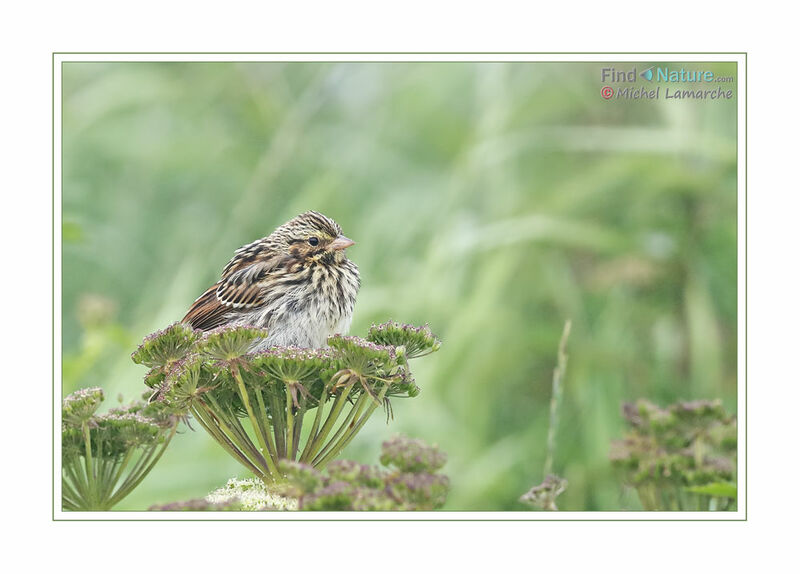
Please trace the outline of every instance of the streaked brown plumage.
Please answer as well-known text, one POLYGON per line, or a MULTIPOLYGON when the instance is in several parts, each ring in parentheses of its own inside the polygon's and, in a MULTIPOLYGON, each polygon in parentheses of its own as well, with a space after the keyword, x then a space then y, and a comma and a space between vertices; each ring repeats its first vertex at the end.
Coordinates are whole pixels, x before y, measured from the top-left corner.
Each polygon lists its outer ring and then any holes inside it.
POLYGON ((267 329, 268 337, 258 348, 276 345, 310 347, 325 347, 328 336, 337 333, 347 333, 360 283, 358 267, 345 256, 344 250, 355 243, 343 235, 340 226, 333 220, 315 211, 309 211, 298 216, 277 228, 271 235, 239 248, 223 270, 221 279, 196 300, 182 321, 202 331, 226 325, 251 325, 267 329))

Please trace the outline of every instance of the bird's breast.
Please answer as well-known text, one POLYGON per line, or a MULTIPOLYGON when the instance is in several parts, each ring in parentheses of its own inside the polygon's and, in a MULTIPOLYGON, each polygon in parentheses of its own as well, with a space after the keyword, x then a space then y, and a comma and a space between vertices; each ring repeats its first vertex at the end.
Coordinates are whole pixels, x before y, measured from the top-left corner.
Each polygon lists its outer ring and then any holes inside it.
POLYGON ((316 348, 327 346, 327 338, 334 334, 345 334, 349 331, 357 293, 360 285, 357 267, 347 260, 348 266, 316 266, 306 269, 307 277, 305 281, 287 282, 281 292, 265 298, 267 302, 264 306, 244 314, 236 323, 260 326, 268 331, 268 337, 258 348, 265 348, 271 346, 294 346, 316 348))

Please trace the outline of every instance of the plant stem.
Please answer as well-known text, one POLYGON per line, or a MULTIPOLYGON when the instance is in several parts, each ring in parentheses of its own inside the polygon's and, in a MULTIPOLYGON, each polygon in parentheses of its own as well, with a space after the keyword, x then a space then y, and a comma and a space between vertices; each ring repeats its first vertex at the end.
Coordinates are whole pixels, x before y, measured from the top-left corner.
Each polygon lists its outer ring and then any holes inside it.
POLYGON ((320 397, 312 426, 307 439, 306 444, 300 456, 300 462, 306 462, 315 437, 320 425, 323 413, 324 407, 327 403, 328 394, 327 391, 327 387, 324 387, 320 396, 320 397))
POLYGON ((130 449, 125 455, 112 479, 108 481, 107 491, 103 494, 104 499, 108 497, 119 480, 123 472, 127 466, 134 453, 134 449, 130 449))
POLYGON ((62 507, 68 510, 77 510, 81 507, 83 498, 80 493, 78 486, 75 482, 74 478, 70 477, 70 472, 66 464, 62 469, 62 507))
POLYGON ((316 468, 323 468, 348 445, 364 425, 377 407, 381 404, 384 397, 389 388, 389 384, 383 386, 377 398, 377 402, 373 401, 369 403, 367 410, 337 443, 320 462, 314 465, 316 468))
POLYGON ((355 382, 355 379, 345 386, 335 400, 322 427, 317 436, 313 438, 313 443, 309 451, 307 460, 314 458, 320 450, 332 428, 342 409, 349 393, 355 382))
POLYGON ((243 446, 236 435, 225 422, 223 418, 224 413, 215 410, 209 405, 202 403, 204 413, 218 430, 218 434, 222 436, 241 456, 240 460, 245 461, 245 465, 255 473, 260 476, 264 474, 254 462, 250 460, 252 456, 247 448, 243 446))
POLYGON ((215 423, 212 417, 202 409, 208 409, 205 405, 199 407, 193 405, 191 408, 195 418, 199 423, 228 453, 258 476, 260 476, 260 472, 258 468, 252 464, 243 452, 239 450, 236 446, 220 429, 215 423))
POLYGON ((285 426, 283 412, 283 408, 279 405, 279 401, 277 397, 277 393, 269 392, 270 408, 271 408, 273 432, 275 439, 276 448, 278 459, 286 457, 285 426))
POLYGON ((247 391, 238 368, 234 363, 232 370, 233 375, 237 382, 240 396, 244 404, 252 425, 253 430, 257 437, 261 446, 261 453, 267 467, 267 473, 276 479, 279 475, 278 470, 273 460, 265 439, 262 433, 261 425, 255 414, 251 405, 247 391))
POLYGON ((312 464, 315 464, 325 456, 342 435, 354 419, 357 420, 367 402, 373 400, 366 392, 362 392, 357 400, 352 406, 347 416, 330 439, 325 444, 315 458, 312 464))
POLYGON ((68 476, 71 480, 81 499, 88 508, 89 500, 88 484, 85 477, 84 468, 79 462, 78 458, 73 459, 64 468, 67 472, 68 476))
POLYGON ((270 424, 267 415, 267 413, 261 390, 259 389, 254 392, 258 402, 259 410, 258 414, 259 428, 266 443, 270 456, 276 464, 278 459, 276 447, 271 433, 270 432, 270 424))
POLYGON ((177 423, 174 423, 169 434, 155 456, 139 475, 133 481, 129 483, 126 489, 120 488, 108 504, 108 509, 114 506, 140 484, 143 479, 147 476, 166 450, 177 430, 177 423))
POLYGON ((212 394, 207 394, 208 398, 212 406, 207 406, 208 410, 213 414, 216 421, 220 428, 237 447, 249 457, 254 465, 260 469, 258 475, 264 475, 268 483, 271 479, 267 467, 266 461, 242 427, 234 413, 228 409, 224 410, 215 399, 212 394))
POLYGON ((286 416, 287 450, 287 458, 291 458, 292 445, 294 440, 294 425, 293 402, 290 383, 284 382, 286 399, 286 416))
POLYGON ((544 465, 543 474, 545 478, 552 473, 553 461, 555 449, 556 436, 556 432, 558 424, 558 410, 563 392, 563 387, 562 382, 566 371, 568 358, 566 351, 566 346, 571 328, 571 321, 567 320, 564 327, 558 349, 557 366, 553 371, 552 388, 550 407, 546 457, 544 465))
POLYGON ((294 438, 290 452, 290 456, 291 460, 296 460, 299 448, 299 444, 301 439, 302 426, 306 411, 306 407, 307 399, 302 395, 299 400, 299 407, 294 420, 294 429, 293 434, 294 438))
POLYGON ((87 495, 87 501, 90 507, 95 504, 95 493, 94 484, 95 486, 92 451, 90 431, 86 422, 82 423, 82 428, 84 436, 85 453, 85 463, 87 479, 87 484, 88 490, 87 495))

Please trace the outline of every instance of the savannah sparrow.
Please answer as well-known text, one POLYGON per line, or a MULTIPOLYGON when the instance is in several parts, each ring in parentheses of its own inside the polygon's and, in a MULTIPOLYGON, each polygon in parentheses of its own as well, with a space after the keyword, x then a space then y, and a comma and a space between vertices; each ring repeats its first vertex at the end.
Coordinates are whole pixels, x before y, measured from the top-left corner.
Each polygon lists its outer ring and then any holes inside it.
POLYGON ((280 226, 268 236, 240 248, 223 270, 221 279, 196 300, 182 321, 203 331, 222 326, 247 325, 267 329, 268 337, 257 345, 259 349, 276 345, 315 348, 324 347, 329 336, 337 333, 346 334, 349 328, 360 280, 357 266, 346 257, 344 250, 355 243, 342 234, 340 226, 333 220, 315 211, 308 211, 280 226))

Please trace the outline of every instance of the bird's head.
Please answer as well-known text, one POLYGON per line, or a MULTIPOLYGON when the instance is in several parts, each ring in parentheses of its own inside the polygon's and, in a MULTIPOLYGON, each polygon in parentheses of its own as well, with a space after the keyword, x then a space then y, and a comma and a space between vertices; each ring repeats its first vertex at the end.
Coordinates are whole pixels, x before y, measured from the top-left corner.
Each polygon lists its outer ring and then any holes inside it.
POLYGON ((343 235, 341 228, 335 221, 320 213, 313 211, 309 211, 295 217, 275 230, 270 238, 276 241, 278 249, 294 258, 307 261, 316 261, 324 263, 337 263, 346 260, 344 250, 355 242, 343 235))

